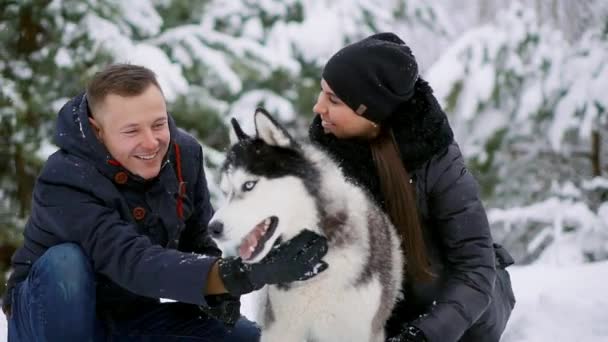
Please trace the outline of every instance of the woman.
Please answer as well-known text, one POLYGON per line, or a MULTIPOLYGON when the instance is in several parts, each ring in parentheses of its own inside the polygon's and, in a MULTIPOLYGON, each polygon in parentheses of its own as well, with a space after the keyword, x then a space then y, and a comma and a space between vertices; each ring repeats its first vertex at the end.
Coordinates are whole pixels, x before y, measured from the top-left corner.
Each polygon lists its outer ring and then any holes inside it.
POLYGON ((419 77, 416 59, 403 41, 391 32, 374 35, 345 47, 331 57, 324 69, 320 95, 313 109, 317 114, 310 128, 310 139, 331 153, 348 176, 367 190, 391 217, 400 234, 407 263, 405 281, 403 285, 404 299, 398 302, 386 327, 389 341, 499 341, 515 302, 508 273, 504 268, 514 262, 509 254, 492 240, 486 214, 479 197, 477 182, 467 170, 462 156, 446 117, 433 95, 430 85, 419 77))

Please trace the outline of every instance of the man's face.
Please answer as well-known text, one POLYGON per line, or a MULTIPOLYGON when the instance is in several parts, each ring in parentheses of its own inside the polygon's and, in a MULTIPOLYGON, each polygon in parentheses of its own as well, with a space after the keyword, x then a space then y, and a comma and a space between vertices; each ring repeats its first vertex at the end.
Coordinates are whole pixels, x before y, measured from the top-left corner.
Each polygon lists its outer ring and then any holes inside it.
POLYGON ((146 179, 152 179, 159 174, 163 159, 168 149, 170 138, 166 105, 163 94, 155 85, 150 85, 142 94, 130 97, 124 97, 114 94, 108 95, 96 108, 92 109, 94 118, 90 118, 90 122, 94 129, 98 138, 105 146, 114 159, 132 173, 146 179))

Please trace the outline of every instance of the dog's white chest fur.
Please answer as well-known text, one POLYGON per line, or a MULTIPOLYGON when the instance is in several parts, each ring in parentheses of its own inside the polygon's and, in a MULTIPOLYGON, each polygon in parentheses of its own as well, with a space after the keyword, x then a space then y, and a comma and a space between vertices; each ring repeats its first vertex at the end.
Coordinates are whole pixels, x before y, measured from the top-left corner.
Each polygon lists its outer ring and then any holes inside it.
MULTIPOLYGON (((388 318, 397 298, 401 283, 402 255, 398 245, 398 240, 388 219, 357 189, 348 184, 327 184, 327 191, 323 191, 325 200, 331 199, 325 196, 331 193, 336 202, 326 205, 326 215, 337 216, 324 222, 327 226, 318 227, 330 239, 329 250, 324 259, 330 267, 318 276, 305 282, 293 284, 287 289, 275 286, 268 286, 266 305, 262 319, 263 325, 262 341, 270 342, 275 341, 384 341, 384 324, 388 318), (380 238, 371 234, 386 235, 380 238), (389 244, 378 243, 380 240, 389 244)), ((331 174, 326 181, 331 181, 331 174)))

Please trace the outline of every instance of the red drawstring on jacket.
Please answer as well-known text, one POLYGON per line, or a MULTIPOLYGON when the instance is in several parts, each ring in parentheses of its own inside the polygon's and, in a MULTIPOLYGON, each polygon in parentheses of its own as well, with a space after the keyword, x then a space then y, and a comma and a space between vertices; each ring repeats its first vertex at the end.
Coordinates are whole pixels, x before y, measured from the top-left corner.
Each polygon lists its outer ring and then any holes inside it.
POLYGON ((178 195, 176 207, 178 217, 183 220, 183 200, 182 198, 184 194, 185 190, 185 182, 183 181, 181 165, 181 155, 179 145, 176 143, 174 143, 176 158, 177 177, 179 182, 178 195))

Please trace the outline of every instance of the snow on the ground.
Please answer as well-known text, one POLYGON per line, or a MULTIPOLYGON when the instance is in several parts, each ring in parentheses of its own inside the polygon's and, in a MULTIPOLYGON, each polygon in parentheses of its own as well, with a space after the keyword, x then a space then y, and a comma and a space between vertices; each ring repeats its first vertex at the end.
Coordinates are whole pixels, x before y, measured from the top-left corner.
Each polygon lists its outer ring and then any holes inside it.
MULTIPOLYGON (((571 341, 600 342, 608 341, 608 297, 607 293, 608 273, 608 261, 594 263, 575 266, 559 266, 539 264, 529 266, 509 267, 517 300, 516 306, 501 342, 539 342, 548 341, 552 342, 571 341)), ((0 316, 0 342, 6 342, 6 320, 0 316)), ((249 301, 244 303, 244 312, 250 312, 251 308, 247 308, 249 301)))
POLYGON ((608 261, 574 266, 560 266, 541 264, 537 264, 530 266, 510 268, 514 290, 517 301, 516 306, 503 337, 502 342, 525 342, 548 341, 554 342, 567 341, 603 342, 608 341, 608 299, 606 282, 608 282, 608 261))

